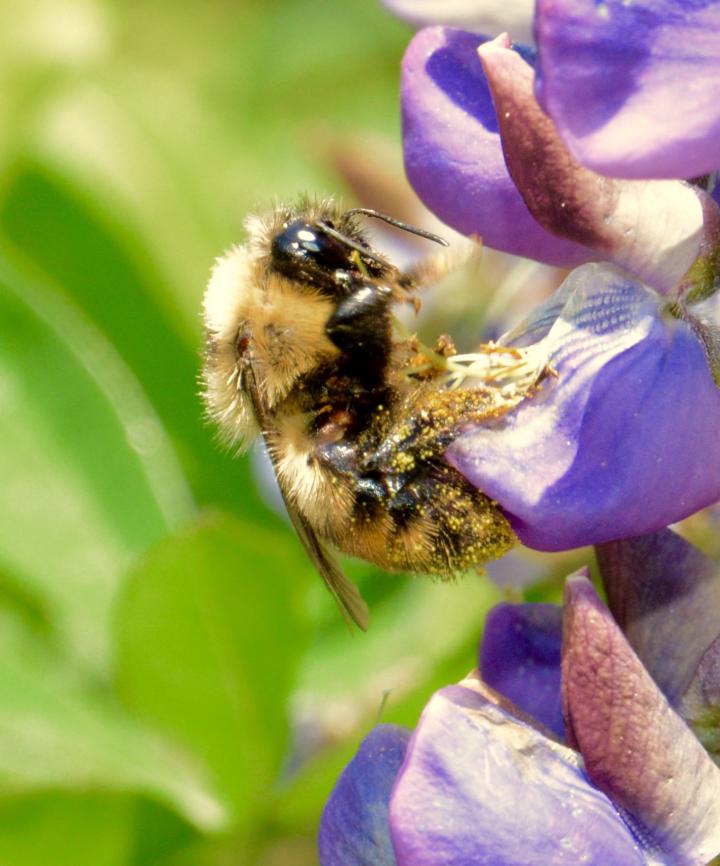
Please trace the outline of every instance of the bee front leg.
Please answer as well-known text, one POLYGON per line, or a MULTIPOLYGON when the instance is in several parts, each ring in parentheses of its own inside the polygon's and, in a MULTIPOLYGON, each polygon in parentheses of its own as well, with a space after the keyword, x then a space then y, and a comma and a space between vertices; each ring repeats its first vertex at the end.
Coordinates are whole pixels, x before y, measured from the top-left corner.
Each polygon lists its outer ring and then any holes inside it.
POLYGON ((417 292, 435 285, 441 281, 447 276, 467 264, 482 248, 480 244, 472 239, 461 243, 454 244, 451 249, 445 249, 433 255, 426 257, 399 274, 397 279, 398 285, 408 292, 417 292))
POLYGON ((505 407, 498 403, 496 395, 492 389, 480 388, 453 391, 428 389, 411 398, 398 410, 396 423, 388 430, 384 439, 373 452, 366 456, 363 468, 367 471, 395 474, 441 455, 469 422, 485 423, 504 414, 505 407))

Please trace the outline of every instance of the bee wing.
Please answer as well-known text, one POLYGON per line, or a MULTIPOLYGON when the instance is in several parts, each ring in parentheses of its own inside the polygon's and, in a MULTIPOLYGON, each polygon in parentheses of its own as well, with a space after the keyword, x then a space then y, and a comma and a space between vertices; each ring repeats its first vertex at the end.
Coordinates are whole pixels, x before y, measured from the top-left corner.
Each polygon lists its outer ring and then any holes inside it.
MULTIPOLYGON (((354 622, 361 630, 366 631, 368 627, 368 609, 355 584, 347 578, 305 518, 290 501, 277 470, 276 458, 269 446, 267 450, 270 456, 283 500, 292 524, 309 557, 335 600, 346 622, 350 627, 354 622)), ((268 428, 267 416, 252 365, 250 360, 243 369, 243 384, 250 397, 257 420, 265 438, 265 432, 268 428)))
POLYGON ((368 608, 354 583, 347 578, 305 519, 289 502, 281 486, 283 496, 290 519, 309 557, 317 569, 325 584, 335 600, 345 620, 350 626, 354 623, 365 632, 368 627, 368 608))

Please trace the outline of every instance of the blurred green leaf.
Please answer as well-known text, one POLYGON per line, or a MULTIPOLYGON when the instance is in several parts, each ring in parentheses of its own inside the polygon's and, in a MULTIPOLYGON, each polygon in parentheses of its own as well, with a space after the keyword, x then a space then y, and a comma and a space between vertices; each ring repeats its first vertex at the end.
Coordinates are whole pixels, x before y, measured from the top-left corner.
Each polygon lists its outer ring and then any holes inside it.
POLYGON ((133 814, 134 843, 132 853, 127 862, 133 866, 155 866, 168 856, 173 856, 176 852, 204 841, 204 837, 177 813, 157 801, 135 798, 133 814))
MULTIPOLYGON (((202 423, 202 406, 198 394, 201 335, 198 315, 195 346, 181 336, 174 321, 157 301, 153 288, 159 278, 145 251, 133 247, 130 238, 102 216, 102 209, 90 204, 67 181, 62 182, 39 167, 20 168, 0 205, 0 225, 13 243, 39 268, 61 286, 64 292, 90 316, 136 375, 177 447, 186 473, 200 502, 222 502, 232 510, 247 511, 258 503, 245 461, 235 461, 220 451, 209 428, 202 423)), ((202 284, 198 285, 198 312, 202 284)))
POLYGON ((44 643, 48 640, 57 639, 50 616, 47 602, 34 588, 11 573, 0 568, 0 655, 8 649, 12 650, 17 642, 21 643, 25 641, 44 643))
POLYGON ((289 533, 277 533, 215 513, 204 518, 184 532, 157 545, 133 570, 118 608, 118 690, 126 704, 141 717, 204 759, 226 798, 233 803, 237 824, 247 827, 275 779, 287 749, 287 701, 304 641, 303 617, 298 610, 299 592, 309 568, 289 533))
POLYGON ((161 281, 147 252, 133 244, 132 232, 119 220, 105 215, 102 203, 93 201, 69 180, 39 164, 19 163, 13 172, 4 194, 0 211, 0 221, 7 237, 64 289, 119 349, 128 364, 143 370, 146 388, 151 395, 167 394, 166 403, 183 380, 193 380, 193 360, 187 333, 182 335, 176 312, 162 307, 156 296, 161 281), (176 381, 168 379, 166 370, 170 361, 182 365, 176 371, 176 381))
POLYGON ((195 824, 206 829, 218 829, 226 818, 223 805, 196 767, 181 754, 169 748, 157 735, 149 733, 108 698, 87 688, 79 678, 37 646, 32 654, 26 653, 22 659, 6 656, 0 657, 0 794, 46 790, 135 792, 154 798, 179 811, 195 824))
POLYGON ((0 316, 5 334, 0 344, 0 475, 4 481, 0 486, 0 563, 38 597, 72 653, 96 668, 107 664, 109 611, 121 573, 134 555, 193 510, 188 490, 162 426, 132 376, 106 342, 67 301, 46 288, 19 275, 0 262, 0 316))
MULTIPOLYGON (((396 696, 415 688, 441 661, 470 639, 477 642, 481 634, 485 616, 489 608, 501 598, 500 590, 485 576, 468 575, 452 584, 420 578, 415 579, 394 575, 381 575, 383 581, 398 581, 403 584, 400 591, 387 596, 383 603, 370 608, 371 626, 367 633, 349 641, 342 631, 335 630, 313 645, 302 665, 298 690, 305 700, 321 708, 330 695, 337 701, 351 701, 356 714, 361 718, 379 708, 384 691, 389 690, 396 696), (352 679, 346 674, 352 669, 352 679)), ((468 670, 476 660, 469 658, 468 670)))
POLYGON ((130 802, 128 797, 119 796, 84 794, 66 794, 55 792, 11 798, 0 799, 0 866, 113 866, 126 866, 132 831, 130 802))

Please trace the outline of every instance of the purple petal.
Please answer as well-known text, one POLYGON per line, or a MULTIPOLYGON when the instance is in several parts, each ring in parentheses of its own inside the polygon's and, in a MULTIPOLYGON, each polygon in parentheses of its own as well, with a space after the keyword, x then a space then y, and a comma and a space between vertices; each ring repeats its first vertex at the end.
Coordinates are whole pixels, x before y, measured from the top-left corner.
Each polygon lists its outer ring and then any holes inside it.
POLYGON ((569 153, 552 122, 542 111, 533 94, 533 72, 509 46, 507 38, 500 37, 482 45, 479 51, 495 104, 508 169, 533 216, 549 231, 592 248, 599 258, 611 259, 661 291, 668 292, 674 289, 699 255, 704 254, 708 239, 716 246, 715 225, 716 205, 705 192, 679 181, 623 181, 606 178, 582 166, 569 153))
POLYGON ((555 743, 495 705, 483 692, 477 681, 465 680, 460 685, 446 688, 435 694, 425 709, 411 742, 391 799, 389 823, 399 866, 526 866, 531 863, 546 866, 631 866, 643 866, 646 861, 609 800, 588 783, 573 751, 555 743))
POLYGON ((563 696, 568 732, 582 753, 589 778, 631 815, 641 836, 659 847, 672 863, 703 866, 720 851, 720 772, 682 719, 671 709, 585 576, 575 574, 566 584, 563 659, 563 696))
POLYGON ((534 5, 534 0, 505 0, 501 2, 490 0, 480 3, 475 0, 382 0, 383 5, 392 13, 416 26, 437 25, 449 25, 477 32, 494 34, 506 31, 510 32, 516 40, 527 43, 532 41, 532 32, 534 5))
POLYGON ((319 858, 321 866, 397 866, 390 839, 388 821, 388 806, 391 790, 406 753, 410 732, 397 726, 382 725, 375 728, 362 742, 356 755, 340 776, 322 813, 318 837, 319 858))
POLYGON ((711 559, 670 529, 649 535, 604 544, 597 547, 597 558, 611 611, 622 631, 652 677, 671 703, 676 704, 689 686, 707 649, 720 634, 720 569, 711 559))
POLYGON ((709 173, 720 166, 720 100, 720 5, 716 2, 681 0, 606 0, 601 5, 593 0, 538 0, 536 23, 540 72, 539 99, 557 126, 565 142, 582 163, 605 175, 632 178, 686 178, 709 173))
POLYGON ((477 52, 485 37, 457 30, 437 27, 420 31, 411 42, 404 57, 402 76, 402 105, 405 166, 409 180, 424 203, 446 223, 466 235, 479 235, 488 246, 554 264, 572 265, 595 257, 590 251, 579 245, 556 237, 542 228, 530 214, 508 173, 502 150, 495 111, 477 52))
POLYGON ((544 604, 516 604, 503 603, 492 609, 487 617, 479 657, 479 666, 483 681, 509 699, 522 710, 535 718, 562 740, 564 732, 560 695, 560 673, 562 630, 562 609, 554 605, 544 604))
POLYGON ((547 309, 560 312, 543 341, 558 377, 546 380, 541 390, 499 421, 469 430, 450 447, 446 458, 475 485, 497 501, 509 517, 523 544, 542 550, 558 550, 656 531, 720 499, 720 392, 712 379, 703 349, 689 325, 661 314, 655 293, 610 266, 586 265, 573 272, 546 306, 535 313, 544 330, 547 309))

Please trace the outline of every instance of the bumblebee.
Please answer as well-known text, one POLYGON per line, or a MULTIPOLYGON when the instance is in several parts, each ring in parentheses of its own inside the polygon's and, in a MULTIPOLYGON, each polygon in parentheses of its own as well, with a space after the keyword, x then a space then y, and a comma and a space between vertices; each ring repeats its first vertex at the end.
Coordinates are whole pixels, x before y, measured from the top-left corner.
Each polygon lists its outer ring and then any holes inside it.
POLYGON ((217 424, 227 445, 245 449, 259 434, 263 437, 291 520, 307 552, 347 619, 366 630, 368 617, 366 603, 335 561, 331 548, 372 562, 385 570, 432 574, 447 579, 505 553, 514 543, 515 535, 501 510, 444 459, 444 452, 466 425, 497 418, 532 393, 543 372, 529 367, 520 350, 488 344, 473 356, 456 356, 450 338, 442 337, 433 349, 424 348, 415 337, 397 335, 392 310, 400 303, 417 303, 416 291, 439 276, 446 266, 441 256, 413 270, 401 271, 370 245, 362 222, 375 217, 442 244, 442 239, 368 209, 342 210, 333 200, 303 201, 246 219, 247 242, 231 249, 215 263, 204 300, 206 347, 203 374, 203 394, 208 416, 217 424))

